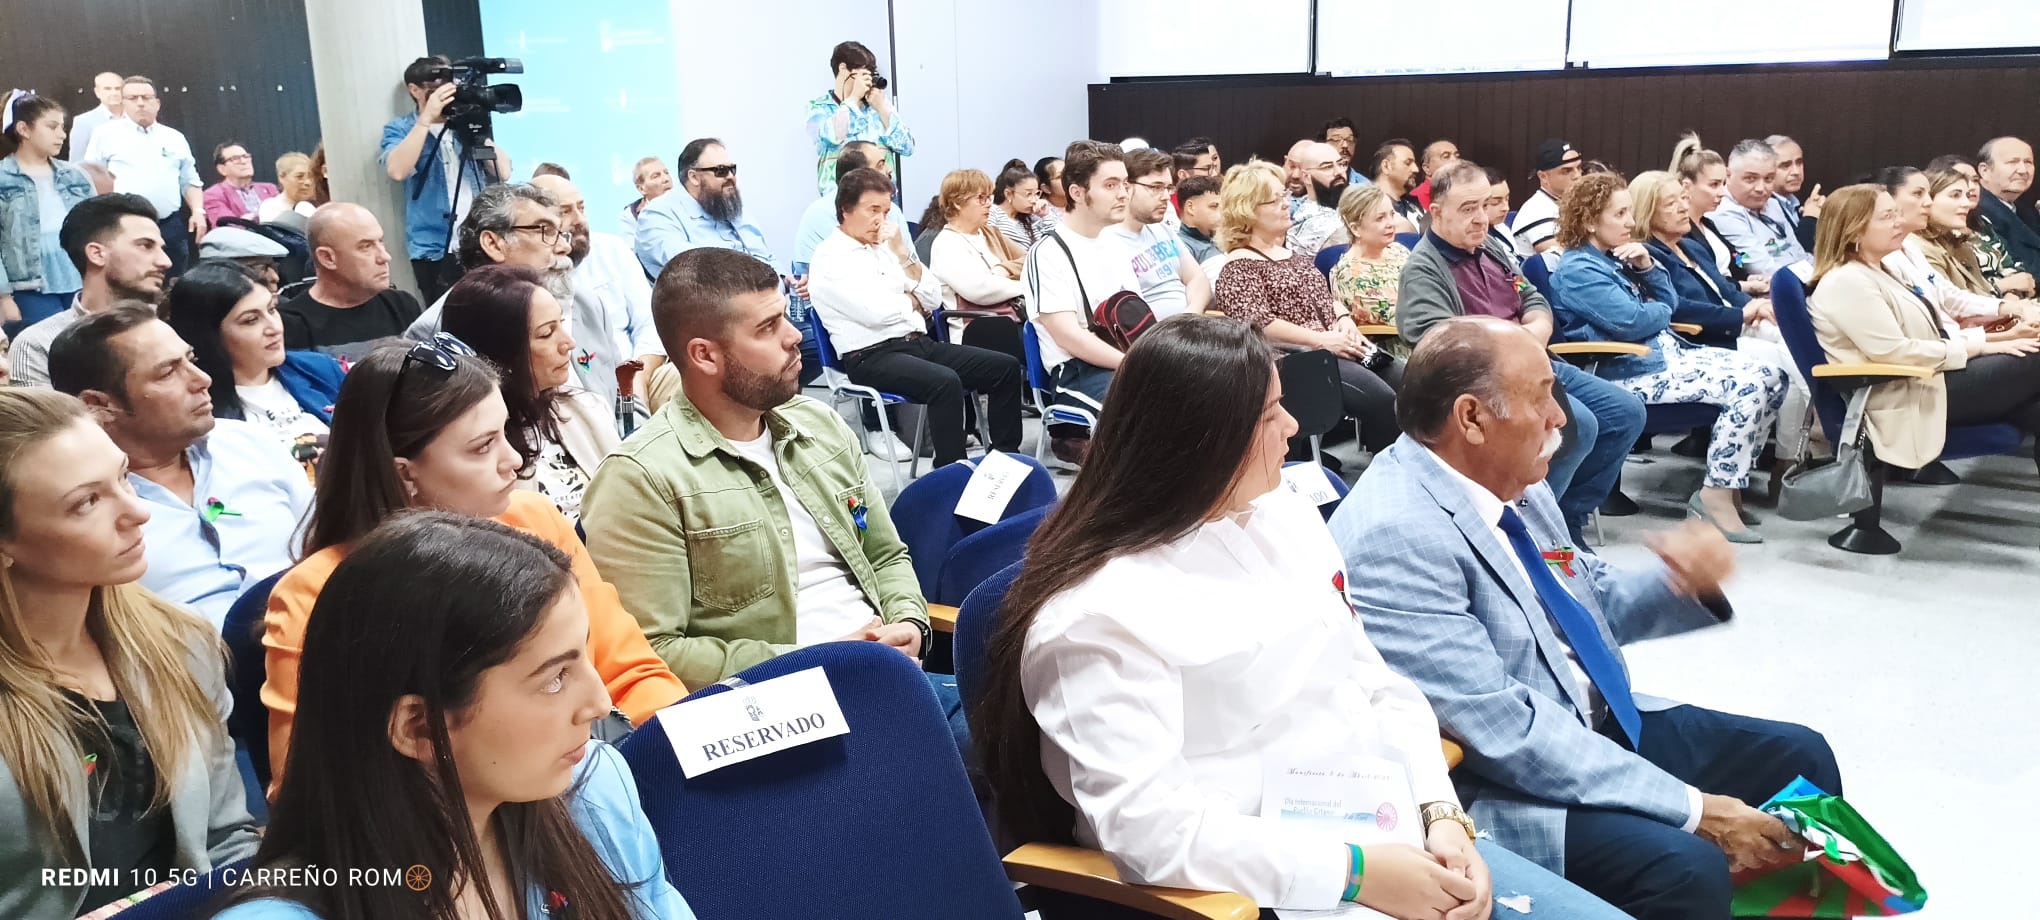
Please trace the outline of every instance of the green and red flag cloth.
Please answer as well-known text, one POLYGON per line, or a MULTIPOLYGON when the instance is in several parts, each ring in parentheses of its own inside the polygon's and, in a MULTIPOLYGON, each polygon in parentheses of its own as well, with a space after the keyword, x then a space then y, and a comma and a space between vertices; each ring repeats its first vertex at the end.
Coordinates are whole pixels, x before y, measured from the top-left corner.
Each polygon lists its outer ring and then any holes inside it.
POLYGON ((1760 809, 1781 819, 1811 846, 1806 861, 1770 872, 1737 874, 1731 913, 1737 917, 1839 918, 1891 916, 1916 912, 1926 903, 1927 893, 1898 852, 1850 805, 1800 777, 1766 802, 1760 809))

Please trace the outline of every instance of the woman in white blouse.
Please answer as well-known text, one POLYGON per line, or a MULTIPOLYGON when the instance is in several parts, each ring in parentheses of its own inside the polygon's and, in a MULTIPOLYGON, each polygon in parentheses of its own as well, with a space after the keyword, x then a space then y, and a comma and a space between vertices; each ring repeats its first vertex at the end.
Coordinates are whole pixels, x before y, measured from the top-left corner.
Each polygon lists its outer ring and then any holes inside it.
POLYGON ((1537 914, 1583 920, 1624 916, 1560 878, 1472 834, 1446 771, 1435 716, 1413 683, 1387 669, 1349 605, 1342 556, 1312 504, 1283 485, 1282 466, 1296 423, 1283 408, 1273 354, 1265 341, 1237 319, 1183 314, 1156 325, 1126 355, 1101 414, 1090 456, 1067 497, 1036 534, 987 645, 984 690, 970 717, 1003 829, 1015 841, 1071 842, 1104 850, 1132 883, 1243 893, 1265 908, 1331 910, 1351 901, 1396 918, 1485 919, 1496 899, 1530 895, 1537 914), (1389 778, 1333 791, 1345 801, 1328 806, 1345 819, 1297 819, 1284 813, 1326 805, 1327 792, 1301 787, 1311 774, 1370 773, 1389 778), (1197 413, 1175 411, 1186 393, 1200 394, 1197 413))
POLYGON ((967 169, 950 172, 944 179, 935 202, 944 224, 933 242, 929 267, 942 282, 942 300, 961 344, 992 349, 1025 361, 1018 324, 1027 288, 1019 279, 1026 255, 987 223, 993 207, 993 181, 980 170, 967 169))
MULTIPOLYGON (((1987 334, 1984 328, 2008 319, 2022 320, 2040 318, 2040 313, 2018 302, 1965 290, 1958 283, 1932 268, 1919 236, 1930 228, 1931 186, 1924 172, 1906 165, 1884 169, 1877 174, 1876 181, 1890 194, 1908 233, 1901 248, 1884 257, 1883 264, 1894 275, 1920 292, 1920 296, 1938 309, 1951 332, 1981 341, 1987 334)), ((2012 335, 1995 337, 2033 337, 2030 329, 2012 335)))
POLYGON ((193 267, 172 286, 164 299, 165 318, 192 350, 195 364, 210 377, 213 416, 248 421, 274 434, 280 445, 312 473, 324 449, 334 405, 345 371, 333 357, 314 351, 286 351, 275 294, 261 284, 253 270, 228 260, 206 260, 193 267))
POLYGON ((603 458, 615 449, 620 441, 614 416, 601 397, 578 385, 574 366, 585 354, 577 349, 558 300, 545 289, 537 270, 521 265, 496 264, 469 271, 446 295, 441 326, 497 367, 502 377, 501 391, 508 410, 505 437, 523 460, 518 486, 545 494, 565 517, 578 522, 582 496, 603 458))
POLYGON ((257 212, 258 222, 269 223, 288 211, 293 211, 309 218, 315 211, 316 184, 314 178, 312 158, 300 152, 290 152, 279 157, 276 164, 280 194, 262 201, 257 212))

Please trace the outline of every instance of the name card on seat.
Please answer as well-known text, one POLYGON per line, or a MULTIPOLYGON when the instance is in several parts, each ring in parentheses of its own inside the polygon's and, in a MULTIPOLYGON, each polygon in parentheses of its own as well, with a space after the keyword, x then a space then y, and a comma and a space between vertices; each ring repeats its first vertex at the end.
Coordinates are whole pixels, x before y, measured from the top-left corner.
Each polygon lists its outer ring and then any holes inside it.
POLYGON ((1329 482, 1322 467, 1314 462, 1285 465, 1281 474, 1282 485, 1289 490, 1300 495, 1312 504, 1320 507, 1337 501, 1339 496, 1329 482))
POLYGON ((954 514, 987 524, 998 523, 1020 486, 1031 472, 1031 466, 1009 455, 998 451, 988 451, 979 462, 959 499, 954 514))
POLYGON ((816 667, 694 700, 681 702, 657 713, 685 776, 690 779, 735 764, 850 732, 824 668, 816 667))

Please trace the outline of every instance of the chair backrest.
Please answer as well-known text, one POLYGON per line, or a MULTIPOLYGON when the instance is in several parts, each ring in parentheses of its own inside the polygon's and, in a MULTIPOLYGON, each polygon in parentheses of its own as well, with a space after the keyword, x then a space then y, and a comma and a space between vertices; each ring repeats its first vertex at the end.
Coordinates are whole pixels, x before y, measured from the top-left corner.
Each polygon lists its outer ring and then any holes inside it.
MULTIPOLYGON (((909 483, 889 509, 896 529, 908 550, 924 597, 939 603, 955 603, 938 597, 938 587, 947 561, 961 541, 994 525, 955 514, 955 510, 980 462, 967 459, 939 468, 909 483)), ((1040 462, 1024 454, 1007 453, 1031 469, 1009 499, 1001 517, 1002 521, 1054 502, 1057 494, 1053 477, 1040 462)))
POLYGON ((809 314, 810 326, 815 338, 815 343, 821 365, 825 370, 836 370, 839 366, 839 359, 825 324, 819 313, 812 310, 809 314))
POLYGON ((954 645, 955 669, 959 693, 966 707, 970 707, 982 691, 986 644, 998 620, 999 611, 1005 597, 1023 567, 1021 561, 1015 561, 996 572, 971 591, 960 605, 953 639, 954 645))
POLYGON ((1034 532, 1055 506, 1051 504, 1033 508, 1009 517, 991 526, 962 538, 950 549, 942 567, 935 592, 926 596, 935 603, 960 606, 969 594, 992 575, 1021 559, 1034 532))
POLYGON ((1328 276, 1330 271, 1335 267, 1340 259, 1350 248, 1350 244, 1339 244, 1321 249, 1315 256, 1315 265, 1321 274, 1328 276))
POLYGON ((1521 260, 1521 269, 1524 276, 1551 304, 1554 311, 1558 308, 1551 284, 1550 269, 1545 260, 1541 255, 1521 260))
POLYGON ((1283 388, 1283 405, 1298 423, 1300 436, 1306 437, 1325 433, 1337 425, 1344 414, 1336 357, 1326 350, 1287 353, 1278 359, 1278 370, 1283 388))
MULTIPOLYGON (((980 813, 952 735, 926 678, 912 660, 879 642, 828 642, 797 650, 746 670, 737 678, 756 682, 816 667, 825 669, 850 732, 726 767, 690 780, 683 776, 660 717, 645 723, 619 746, 635 775, 645 813, 660 840, 668 878, 702 917, 823 917, 851 920, 962 916, 1020 920, 1023 914, 980 813)), ((732 689, 719 683, 695 692, 690 701, 732 689)))
POLYGON ((1050 388, 1046 369, 1042 359, 1037 329, 1034 322, 1024 320, 1021 324, 1025 362, 1025 374, 1028 386, 1036 391, 1044 393, 1050 388))
POLYGON ((1422 239, 1422 233, 1399 233, 1395 235, 1395 240, 1406 248, 1413 249, 1422 239))
POLYGON ((266 653, 261 641, 269 597, 284 572, 278 572, 251 585, 231 604, 222 626, 222 637, 230 653, 231 669, 229 678, 233 709, 228 721, 229 734, 246 746, 258 781, 264 789, 271 781, 267 711, 259 696, 266 677, 266 653))
POLYGON ((1840 393, 1812 375, 1813 368, 1827 363, 1825 352, 1821 345, 1811 319, 1807 290, 1795 273, 1787 267, 1776 272, 1771 281, 1770 297, 1780 333, 1803 379, 1809 382, 1816 416, 1829 440, 1838 437, 1846 409, 1845 401, 1840 393))

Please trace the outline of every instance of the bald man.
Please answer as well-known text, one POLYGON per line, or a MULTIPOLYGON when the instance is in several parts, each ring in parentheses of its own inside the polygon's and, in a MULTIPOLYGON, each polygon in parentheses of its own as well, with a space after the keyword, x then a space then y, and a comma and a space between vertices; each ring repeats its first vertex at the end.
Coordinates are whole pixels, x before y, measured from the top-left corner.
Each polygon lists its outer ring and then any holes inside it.
POLYGON ((1304 197, 1292 199, 1292 222, 1287 239, 1287 248, 1313 255, 1342 229, 1336 205, 1349 183, 1348 171, 1339 164, 1339 150, 1329 142, 1307 141, 1293 147, 1286 161, 1291 177, 1291 193, 1295 196, 1299 178, 1304 197))
POLYGON ((98 107, 76 116, 73 120, 69 138, 69 159, 74 162, 81 160, 88 149, 92 134, 100 127, 112 121, 123 119, 123 76, 112 72, 103 72, 95 76, 93 90, 100 103, 98 107))
POLYGON ((307 235, 317 276, 310 288, 280 304, 287 349, 315 349, 351 361, 365 353, 376 340, 400 335, 422 313, 418 300, 409 293, 390 287, 390 255, 384 244, 384 231, 369 210, 352 203, 336 202, 320 207, 308 222, 307 235))
POLYGON ((666 358, 650 313, 651 288, 630 244, 618 236, 590 231, 584 198, 572 181, 561 176, 535 176, 531 184, 552 196, 557 203, 562 229, 574 234, 570 250, 573 296, 569 311, 575 343, 574 364, 583 386, 613 402, 620 388, 616 368, 634 360, 643 364, 642 370, 627 372, 633 383, 632 393, 640 396, 652 373, 666 358))

